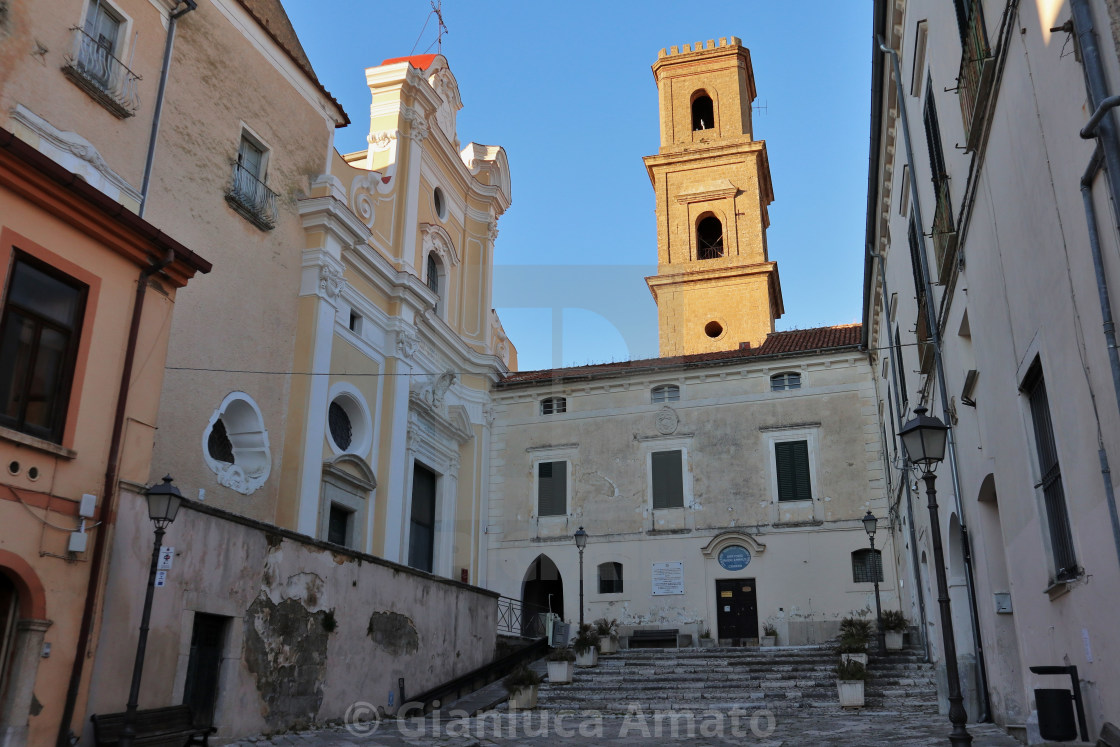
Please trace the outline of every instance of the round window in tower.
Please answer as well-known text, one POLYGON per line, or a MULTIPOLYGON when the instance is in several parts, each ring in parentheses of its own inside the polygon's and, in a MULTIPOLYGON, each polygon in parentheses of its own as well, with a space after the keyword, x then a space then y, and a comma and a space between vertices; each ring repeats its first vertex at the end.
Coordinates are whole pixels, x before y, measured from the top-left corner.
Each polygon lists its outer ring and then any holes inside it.
POLYGON ((724 328, 718 321, 713 320, 707 323, 704 328, 705 334, 710 338, 714 339, 719 337, 723 334, 724 328))
POLYGON ((353 440, 353 427, 349 416, 337 400, 330 404, 328 412, 328 424, 331 436, 337 446, 344 451, 349 449, 353 440))
POLYGON ((435 211, 440 220, 446 219, 447 215, 447 210, 445 197, 441 188, 436 187, 433 192, 433 202, 435 211))

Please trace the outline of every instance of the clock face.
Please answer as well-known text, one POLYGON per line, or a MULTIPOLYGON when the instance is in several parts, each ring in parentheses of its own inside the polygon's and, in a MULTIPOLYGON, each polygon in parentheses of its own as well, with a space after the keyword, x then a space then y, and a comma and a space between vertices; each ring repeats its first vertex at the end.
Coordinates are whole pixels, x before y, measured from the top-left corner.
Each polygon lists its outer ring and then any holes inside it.
POLYGON ((721 550, 718 556, 718 562, 723 569, 730 571, 739 571, 745 569, 748 565, 751 559, 751 554, 746 548, 739 545, 732 545, 721 550))

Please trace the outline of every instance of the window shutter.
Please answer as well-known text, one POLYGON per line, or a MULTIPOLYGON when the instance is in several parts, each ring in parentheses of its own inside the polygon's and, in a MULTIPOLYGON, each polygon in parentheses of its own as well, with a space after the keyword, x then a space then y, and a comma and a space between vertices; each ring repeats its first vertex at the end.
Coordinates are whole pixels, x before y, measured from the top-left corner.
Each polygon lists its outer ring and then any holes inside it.
POLYGON ((654 509, 659 509, 683 507, 682 451, 678 450, 673 451, 655 452, 651 454, 653 505, 654 509))
POLYGON ((807 441, 775 443, 775 456, 779 501, 802 500, 810 500, 812 496, 808 456, 807 441))
POLYGON ((539 462, 538 467, 538 516, 545 516, 562 515, 566 513, 566 462, 560 461, 556 462, 539 462))

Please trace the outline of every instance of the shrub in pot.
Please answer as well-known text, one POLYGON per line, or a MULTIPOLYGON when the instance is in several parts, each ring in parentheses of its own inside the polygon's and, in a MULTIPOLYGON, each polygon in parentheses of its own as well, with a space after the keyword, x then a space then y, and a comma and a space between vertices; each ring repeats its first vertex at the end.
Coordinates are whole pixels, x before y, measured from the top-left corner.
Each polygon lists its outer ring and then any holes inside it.
POLYGON ((504 686, 509 694, 509 702, 511 710, 531 709, 536 707, 538 688, 542 680, 541 676, 526 665, 522 664, 511 672, 503 681, 504 686))
POLYGON ((551 651, 547 658, 548 676, 549 682, 553 684, 568 684, 572 683, 574 663, 577 655, 569 648, 556 648, 551 651))
POLYGON ((836 668, 838 695, 841 707, 863 707, 865 703, 865 682, 871 677, 864 663, 856 661, 841 661, 836 668))
POLYGON ((610 654, 617 653, 618 649, 618 633, 617 620, 604 618, 600 618, 594 621, 595 631, 598 635, 600 640, 598 645, 600 653, 605 654, 610 654))
POLYGON ((839 639, 837 650, 840 654, 842 662, 856 661, 865 665, 867 661, 867 646, 871 636, 871 622, 860 618, 848 617, 841 620, 839 639))
POLYGON ((777 631, 775 626, 769 622, 764 624, 763 631, 763 635, 760 640, 761 647, 772 647, 777 645, 777 631))
POLYGON ((903 635, 909 626, 908 622, 901 611, 893 610, 888 610, 882 614, 882 623, 884 632, 885 646, 887 651, 898 651, 903 649, 903 635))
POLYGON ((576 655, 576 667, 592 667, 597 665, 598 653, 598 646, 600 638, 594 627, 590 624, 581 624, 578 633, 572 643, 572 647, 576 655))
POLYGON ((710 628, 705 627, 700 631, 698 639, 700 648, 710 648, 715 647, 716 643, 715 639, 712 638, 710 628))

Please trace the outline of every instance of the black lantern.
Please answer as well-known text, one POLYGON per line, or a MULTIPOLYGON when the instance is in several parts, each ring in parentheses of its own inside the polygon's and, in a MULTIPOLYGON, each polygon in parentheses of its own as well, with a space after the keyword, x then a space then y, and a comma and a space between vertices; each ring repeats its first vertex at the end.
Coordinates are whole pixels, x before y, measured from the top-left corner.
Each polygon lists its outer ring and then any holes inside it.
POLYGON ((588 539, 588 534, 581 525, 574 535, 575 543, 579 552, 579 622, 581 627, 584 623, 584 583, 583 560, 583 555, 588 539))
POLYGON ((944 459, 949 428, 940 419, 926 415, 927 409, 919 407, 915 409, 915 417, 904 425, 898 433, 910 462, 919 467, 923 474, 935 471, 938 464, 944 459))
POLYGON ((870 510, 868 510, 862 521, 865 530, 868 535, 873 540, 877 527, 877 517, 874 516, 870 510))
POLYGON ((157 527, 163 529, 175 520, 183 498, 178 488, 173 485, 171 476, 165 476, 160 484, 152 486, 145 491, 148 505, 149 517, 157 527))

